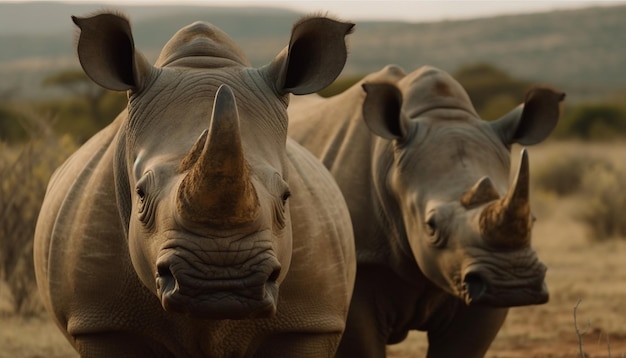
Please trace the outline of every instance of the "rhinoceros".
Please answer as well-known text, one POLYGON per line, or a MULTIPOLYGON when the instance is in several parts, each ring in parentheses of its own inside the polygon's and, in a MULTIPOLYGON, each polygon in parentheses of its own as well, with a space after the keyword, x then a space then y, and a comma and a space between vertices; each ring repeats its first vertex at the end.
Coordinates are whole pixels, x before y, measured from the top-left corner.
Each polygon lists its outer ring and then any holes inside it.
POLYGON ((547 87, 537 87, 528 93, 524 103, 492 123, 480 118, 463 87, 444 71, 427 66, 407 74, 399 66, 389 65, 334 97, 305 96, 291 103, 289 135, 314 153, 330 170, 340 187, 350 209, 357 248, 357 277, 346 329, 337 354, 343 357, 384 357, 386 345, 403 341, 410 330, 428 331, 428 357, 480 357, 484 355, 504 321, 508 307, 545 303, 549 296, 544 280, 546 268, 530 245, 532 218, 528 201, 529 179, 527 151, 523 150, 513 184, 509 185, 512 144, 530 145, 541 142, 551 133, 558 120, 563 94, 547 87))
POLYGON ((45 306, 69 341, 82 356, 107 357, 220 357, 271 356, 326 357, 334 354, 344 329, 357 267, 349 211, 333 178, 318 160, 287 136, 289 94, 312 93, 330 84, 342 70, 346 59, 345 37, 354 25, 323 17, 305 17, 294 25, 289 43, 267 66, 252 68, 242 51, 225 33, 209 23, 197 22, 181 29, 167 42, 154 66, 136 49, 127 17, 109 12, 89 17, 72 19, 81 31, 77 46, 80 63, 88 76, 104 88, 128 92, 128 106, 114 121, 79 148, 51 177, 36 228, 34 257, 39 291, 45 306))

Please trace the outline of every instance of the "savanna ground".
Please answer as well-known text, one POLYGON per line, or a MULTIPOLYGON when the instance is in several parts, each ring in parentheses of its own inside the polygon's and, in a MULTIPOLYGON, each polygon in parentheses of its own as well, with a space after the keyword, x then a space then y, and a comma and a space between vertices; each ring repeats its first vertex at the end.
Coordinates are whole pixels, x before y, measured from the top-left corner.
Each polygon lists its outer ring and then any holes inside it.
MULTIPOLYGON (((486 357, 580 357, 579 346, 581 339, 586 357, 626 357, 626 239, 592 240, 592 234, 579 218, 581 212, 591 204, 589 199, 575 195, 563 197, 547 192, 536 191, 533 186, 532 198, 533 210, 537 219, 533 236, 533 244, 541 259, 548 265, 547 282, 551 293, 550 302, 544 305, 512 309, 503 327, 486 357), (580 299, 577 314, 579 330, 583 334, 580 341, 574 325, 574 308, 580 299)), ((0 357, 73 357, 77 356, 53 323, 44 317, 23 318, 2 313, 7 295, 7 286, 0 286, 0 357)), ((626 170, 626 145, 567 143, 552 142, 530 149, 531 176, 540 168, 545 168, 556 158, 567 155, 608 159, 617 166, 626 170)), ((425 334, 415 331, 402 343, 389 348, 390 357, 399 358, 424 356, 426 347, 425 334)), ((626 186, 625 181, 613 189, 620 194, 626 186)), ((570 174, 563 172, 564 177, 570 174)))

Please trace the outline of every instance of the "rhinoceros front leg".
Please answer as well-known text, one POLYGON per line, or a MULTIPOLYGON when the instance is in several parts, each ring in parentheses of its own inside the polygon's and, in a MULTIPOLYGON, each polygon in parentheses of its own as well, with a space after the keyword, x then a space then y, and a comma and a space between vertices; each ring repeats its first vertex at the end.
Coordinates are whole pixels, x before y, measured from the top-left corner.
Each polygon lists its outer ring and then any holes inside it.
POLYGON ((495 308, 459 305, 456 314, 443 331, 429 331, 428 335, 429 345, 427 357, 432 358, 458 357, 475 358, 484 357, 492 342, 496 336, 504 321, 508 311, 506 308, 495 308))
POLYGON ((381 358, 386 357, 386 345, 392 328, 394 313, 398 306, 402 306, 406 303, 394 301, 393 298, 410 299, 414 298, 387 268, 379 266, 360 265, 357 270, 357 276, 344 333, 336 357, 347 358, 355 357, 368 358, 381 358))
POLYGON ((363 298, 356 296, 352 300, 346 328, 339 347, 337 353, 336 357, 341 358, 359 357, 364 358, 381 358, 386 357, 386 339, 385 335, 381 333, 379 321, 374 313, 369 310, 372 308, 377 308, 374 303, 367 303, 363 298))
POLYGON ((156 357, 174 357, 174 355, 164 346, 157 342, 146 342, 144 338, 127 333, 109 332, 107 333, 102 333, 76 336, 75 341, 75 347, 81 357, 121 357, 156 357))

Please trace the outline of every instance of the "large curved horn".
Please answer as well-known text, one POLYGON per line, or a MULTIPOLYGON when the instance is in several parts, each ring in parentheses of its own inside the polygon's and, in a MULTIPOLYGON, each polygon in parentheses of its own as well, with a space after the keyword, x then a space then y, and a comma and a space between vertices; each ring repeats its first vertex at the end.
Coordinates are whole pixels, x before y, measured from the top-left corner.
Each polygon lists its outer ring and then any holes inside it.
POLYGON ((259 205, 257 194, 251 181, 247 164, 244 158, 239 123, 239 118, 234 95, 229 86, 223 84, 217 91, 208 132, 204 132, 179 167, 183 170, 189 170, 187 174, 183 179, 178 190, 178 210, 182 218, 191 222, 222 226, 229 226, 238 225, 251 221, 256 217, 259 205))
POLYGON ((481 214, 480 221, 480 228, 484 239, 493 246, 509 248, 516 248, 526 246, 530 244, 531 224, 529 198, 529 167, 527 150, 523 149, 521 153, 520 164, 514 182, 505 197, 487 206, 481 214))

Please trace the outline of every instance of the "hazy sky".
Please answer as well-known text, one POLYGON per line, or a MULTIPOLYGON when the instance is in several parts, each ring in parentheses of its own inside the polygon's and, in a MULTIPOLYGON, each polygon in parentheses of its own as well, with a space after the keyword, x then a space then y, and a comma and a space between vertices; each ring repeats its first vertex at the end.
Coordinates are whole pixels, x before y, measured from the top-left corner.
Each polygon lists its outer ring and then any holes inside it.
POLYGON ((502 14, 508 14, 577 8, 599 5, 606 5, 626 3, 626 0, 580 0, 576 1, 568 0, 524 0, 518 1, 496 0, 463 0, 449 1, 445 0, 415 1, 402 1, 398 0, 382 1, 349 0, 337 1, 307 1, 291 0, 287 1, 235 0, 226 1, 206 0, 159 1, 155 0, 83 0, 65 1, 66 2, 117 4, 129 5, 134 4, 181 4, 231 6, 268 6, 289 8, 307 13, 323 11, 350 20, 374 19, 383 20, 428 21, 480 17, 502 14))
POLYGON ((283 1, 278 3, 307 11, 316 10, 322 8, 343 17, 358 19, 388 19, 412 21, 426 21, 465 18, 488 16, 492 15, 524 12, 547 11, 554 9, 573 8, 578 8, 587 6, 607 4, 626 3, 626 1, 602 1, 536 0, 517 1, 495 0, 485 0, 479 1, 471 0, 444 1, 440 0, 422 1, 349 1, 283 1))

